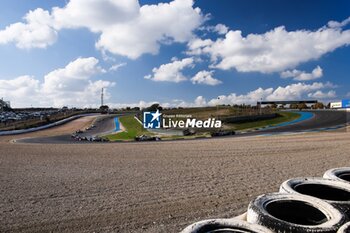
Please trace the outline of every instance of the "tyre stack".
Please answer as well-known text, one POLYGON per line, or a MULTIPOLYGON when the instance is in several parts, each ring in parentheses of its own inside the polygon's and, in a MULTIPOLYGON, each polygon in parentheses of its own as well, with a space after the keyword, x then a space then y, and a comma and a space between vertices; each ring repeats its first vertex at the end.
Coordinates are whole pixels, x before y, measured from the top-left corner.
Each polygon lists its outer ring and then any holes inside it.
POLYGON ((201 221, 193 224, 185 228, 181 233, 242 233, 246 232, 253 233, 322 233, 350 233, 350 167, 344 168, 337 168, 326 171, 323 177, 294 178, 283 182, 278 193, 271 193, 262 195, 250 202, 247 212, 243 217, 227 219, 214 219, 201 221))

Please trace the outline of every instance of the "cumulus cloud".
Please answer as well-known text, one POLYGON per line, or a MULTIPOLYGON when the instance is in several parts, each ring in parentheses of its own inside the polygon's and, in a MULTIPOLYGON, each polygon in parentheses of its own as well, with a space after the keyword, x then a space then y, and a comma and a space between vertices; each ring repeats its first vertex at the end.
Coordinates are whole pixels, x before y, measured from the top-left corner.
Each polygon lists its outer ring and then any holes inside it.
MULTIPOLYGON (((10 80, 0 80, 0 96, 3 96, 11 100, 15 107, 26 107, 31 105, 40 106, 50 106, 61 107, 67 104, 80 107, 99 102, 99 96, 102 88, 106 88, 114 86, 114 82, 99 80, 94 81, 92 78, 96 75, 105 73, 105 70, 98 65, 98 60, 93 57, 87 58, 79 58, 71 62, 63 68, 57 69, 45 75, 43 83, 31 76, 23 76, 10 80)), ((110 94, 107 91, 106 95, 106 99, 110 98, 110 94)))
MULTIPOLYGON (((228 95, 221 95, 217 98, 213 99, 208 102, 209 105, 226 104, 253 104, 262 99, 271 101, 284 100, 296 100, 312 96, 307 96, 311 93, 324 89, 334 88, 336 86, 331 83, 327 82, 327 83, 316 82, 311 84, 299 83, 288 85, 284 87, 270 88, 265 89, 259 88, 246 94, 239 95, 235 93, 232 93, 228 95)), ((316 98, 313 95, 312 98, 316 98)), ((332 91, 329 93, 333 93, 332 91)))
POLYGON ((126 56, 132 59, 135 59, 145 53, 153 54, 157 54, 162 43, 164 44, 175 42, 186 42, 194 37, 192 32, 200 25, 201 25, 204 19, 199 8, 193 8, 193 0, 175 0, 169 3, 161 3, 157 5, 145 5, 140 8, 138 17, 125 23, 119 23, 114 25, 103 31, 99 40, 95 46, 101 50, 107 50, 112 53, 126 56))
POLYGON ((205 71, 205 70, 197 73, 191 80, 193 84, 202 84, 209 85, 213 86, 218 85, 222 83, 220 80, 213 78, 213 75, 214 71, 205 71))
POLYGON ((4 97, 8 100, 11 100, 12 104, 16 106, 29 106, 37 101, 40 93, 40 82, 31 76, 26 75, 22 76, 9 80, 0 80, 0 96, 4 97))
POLYGON ((348 17, 348 18, 344 20, 341 22, 333 21, 329 21, 327 25, 329 26, 327 27, 334 28, 340 28, 345 26, 349 24, 350 22, 350 17, 348 17))
POLYGON ((20 22, 9 25, 4 30, 0 30, 0 44, 15 43, 18 48, 26 49, 35 48, 45 48, 55 42, 57 38, 57 32, 52 26, 52 18, 49 12, 39 8, 33 11, 29 11, 24 17, 24 23, 20 22))
POLYGON ((350 30, 344 30, 340 27, 333 27, 325 26, 315 31, 305 30, 287 31, 283 25, 272 30, 262 34, 249 34, 246 36, 242 36, 242 32, 238 30, 234 31, 231 30, 227 32, 224 38, 219 38, 215 41, 211 42, 207 40, 203 41, 195 41, 195 43, 189 43, 189 49, 188 53, 199 54, 206 54, 210 55, 212 62, 212 67, 224 70, 235 69, 240 72, 259 72, 264 73, 281 72, 285 70, 293 68, 304 62, 319 58, 323 55, 343 46, 350 45, 350 30))
POLYGON ((70 28, 77 28, 84 27, 89 29, 94 32, 100 32, 104 30, 108 30, 108 28, 116 24, 121 23, 126 23, 131 20, 135 19, 139 14, 140 6, 137 0, 70 0, 64 8, 54 7, 52 10, 52 15, 54 19, 54 24, 57 29, 70 28))
POLYGON ((188 44, 188 51, 186 51, 186 54, 191 55, 199 55, 203 54, 203 48, 209 47, 210 46, 214 43, 211 39, 207 39, 203 40, 199 38, 195 38, 191 40, 190 40, 188 44))
POLYGON ((320 91, 317 91, 313 93, 309 93, 308 96, 308 97, 318 99, 326 99, 335 98, 336 96, 336 92, 333 90, 331 90, 327 92, 323 92, 319 90, 320 91))
POLYGON ((318 66, 314 69, 313 69, 311 73, 309 73, 302 71, 294 69, 295 70, 289 70, 282 72, 281 72, 280 76, 283 78, 293 78, 294 80, 301 81, 307 81, 317 79, 322 77, 323 75, 323 71, 321 67, 319 66, 318 66))
POLYGON ((135 59, 146 53, 151 54, 157 54, 161 44, 170 44, 174 42, 186 42, 194 37, 193 32, 198 27, 205 21, 205 16, 203 16, 200 9, 193 7, 193 0, 174 0, 168 3, 160 3, 156 5, 146 5, 140 6, 138 0, 71 0, 62 8, 56 7, 52 8, 51 13, 43 10, 39 8, 30 12, 24 17, 25 23, 18 23, 12 24, 0 32, 0 44, 5 44, 13 42, 20 48, 43 48, 54 43, 57 37, 57 31, 64 29, 88 28, 91 32, 101 35, 96 43, 96 47, 104 53, 109 52, 113 54, 125 56, 132 59, 135 59))
MULTIPOLYGON (((226 25, 219 23, 221 24, 218 24, 214 26, 211 26, 213 25, 199 27, 199 30, 208 32, 212 32, 216 33, 220 35, 225 35, 229 30, 229 29, 226 25)), ((205 19, 210 19, 210 14, 205 16, 207 18, 205 19)))
POLYGON ((195 106, 199 107, 206 106, 207 104, 206 99, 202 96, 198 96, 195 100, 194 102, 195 106))
POLYGON ((115 84, 108 81, 104 81, 100 80, 95 82, 90 79, 95 75, 105 73, 106 71, 98 65, 99 61, 93 57, 87 58, 79 58, 69 63, 66 67, 55 70, 47 74, 44 78, 44 82, 42 86, 43 93, 45 93, 52 100, 54 106, 61 106, 68 103, 75 103, 80 106, 82 106, 98 96, 101 91, 102 87, 107 87, 112 86, 115 84))
POLYGON ((214 31, 221 35, 225 35, 228 31, 229 29, 226 25, 222 24, 218 24, 214 27, 214 31))
POLYGON ((173 82, 177 83, 180 82, 187 80, 187 79, 182 72, 182 70, 189 67, 193 67, 194 63, 194 59, 192 58, 185 58, 181 60, 174 60, 173 62, 161 65, 159 68, 153 68, 152 72, 154 73, 144 77, 145 79, 149 79, 153 81, 162 81, 173 82))
POLYGON ((107 104, 116 108, 131 106, 129 107, 140 107, 142 108, 147 107, 155 103, 159 103, 161 106, 169 108, 170 107, 193 107, 214 106, 224 104, 234 105, 235 104, 250 104, 254 105, 262 99, 271 101, 278 100, 293 100, 313 98, 320 99, 334 98, 336 95, 335 91, 331 90, 326 90, 328 89, 337 87, 335 85, 329 82, 323 83, 319 82, 315 82, 311 84, 299 83, 293 84, 282 87, 272 88, 265 88, 267 89, 259 88, 244 94, 232 93, 228 95, 219 95, 218 97, 211 99, 207 101, 205 97, 201 96, 196 97, 193 101, 186 101, 177 99, 169 102, 145 101, 140 101, 137 103, 124 104, 111 103, 107 104))

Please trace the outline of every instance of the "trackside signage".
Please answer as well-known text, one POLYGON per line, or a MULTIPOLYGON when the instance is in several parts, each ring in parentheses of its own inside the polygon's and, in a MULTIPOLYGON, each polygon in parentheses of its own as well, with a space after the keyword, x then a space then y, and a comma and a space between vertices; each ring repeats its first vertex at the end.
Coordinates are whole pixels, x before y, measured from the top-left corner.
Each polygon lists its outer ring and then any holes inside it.
POLYGON ((342 100, 342 108, 350 108, 350 100, 346 99, 347 100, 342 100))
POLYGON ((209 118, 205 120, 199 120, 194 118, 190 115, 174 114, 176 115, 164 115, 157 110, 156 112, 143 112, 143 127, 148 129, 171 128, 221 128, 222 124, 221 120, 218 120, 214 118, 209 118))

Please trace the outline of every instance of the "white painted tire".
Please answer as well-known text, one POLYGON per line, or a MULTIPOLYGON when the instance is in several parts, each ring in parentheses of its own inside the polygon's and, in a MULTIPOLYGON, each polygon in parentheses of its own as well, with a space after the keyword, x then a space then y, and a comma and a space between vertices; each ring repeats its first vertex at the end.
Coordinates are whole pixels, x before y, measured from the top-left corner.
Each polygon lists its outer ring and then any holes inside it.
POLYGON ((336 232, 339 233, 349 233, 350 231, 350 222, 349 222, 345 224, 336 232))
POLYGON ((273 233, 272 231, 262 226, 254 224, 251 224, 245 221, 234 219, 211 219, 209 220, 205 220, 197 222, 185 228, 181 233, 231 233, 229 232, 236 233, 273 233))
POLYGON ((340 210, 350 219, 350 184, 339 181, 322 178, 310 177, 312 178, 296 178, 285 181, 280 187, 280 192, 285 193, 293 193, 311 196, 321 199, 334 206, 340 210))
POLYGON ((325 173, 323 176, 325 178, 334 180, 341 181, 348 183, 350 183, 350 167, 342 167, 340 168, 334 168, 327 171, 325 173))
POLYGON ((342 213, 331 205, 319 199, 303 195, 284 193, 273 193, 269 194, 265 194, 258 197, 249 204, 247 216, 247 221, 254 224, 262 225, 277 233, 284 233, 288 232, 299 233, 334 233, 345 223, 345 218, 342 213))

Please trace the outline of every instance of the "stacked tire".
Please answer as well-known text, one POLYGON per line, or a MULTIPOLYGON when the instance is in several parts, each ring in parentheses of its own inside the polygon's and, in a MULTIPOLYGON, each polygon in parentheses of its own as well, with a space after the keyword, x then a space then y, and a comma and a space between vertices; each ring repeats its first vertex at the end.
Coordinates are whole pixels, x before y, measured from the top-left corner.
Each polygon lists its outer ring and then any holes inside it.
POLYGON ((262 226, 254 224, 252 224, 242 220, 232 219, 210 219, 212 220, 208 220, 200 221, 189 226, 184 229, 181 233, 273 233, 272 231, 262 226))
POLYGON ((339 209, 349 220, 350 214, 350 184, 335 180, 328 179, 322 178, 295 178, 286 181, 282 184, 280 188, 280 192, 285 193, 291 193, 312 196, 321 199, 339 209))
POLYGON ((262 225, 276 232, 292 232, 299 233, 306 232, 304 233, 313 232, 335 232, 345 223, 345 218, 341 212, 328 203, 313 197, 284 193, 272 193, 260 196, 251 202, 248 208, 247 221, 251 223, 262 225))
POLYGON ((201 221, 191 225, 184 229, 181 233, 212 233, 247 232, 304 233, 322 233, 341 233, 350 232, 350 168, 337 168, 326 171, 324 177, 296 178, 283 182, 278 193, 265 194, 258 197, 249 204, 248 210, 246 216, 246 221, 235 219, 218 219, 201 221))

